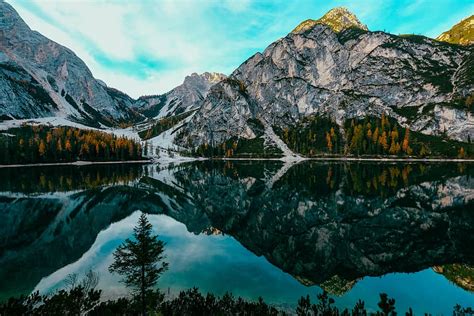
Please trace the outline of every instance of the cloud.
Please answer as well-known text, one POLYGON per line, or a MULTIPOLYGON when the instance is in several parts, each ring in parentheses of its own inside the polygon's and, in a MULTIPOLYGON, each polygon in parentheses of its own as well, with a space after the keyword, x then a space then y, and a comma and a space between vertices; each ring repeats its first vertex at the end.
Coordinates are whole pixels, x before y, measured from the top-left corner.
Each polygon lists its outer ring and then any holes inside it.
POLYGON ((437 26, 452 20, 447 17, 443 20, 439 14, 449 8, 455 17, 467 11, 468 3, 457 2, 454 6, 447 0, 439 0, 437 5, 430 5, 424 0, 413 2, 406 0, 389 0, 382 2, 375 0, 360 1, 336 0, 329 2, 308 0, 292 1, 277 0, 273 1, 245 0, 210 0, 194 1, 190 0, 132 1, 113 0, 76 1, 8 0, 30 26, 53 40, 71 49, 88 65, 95 77, 102 79, 109 85, 117 88, 135 97, 146 94, 156 94, 165 92, 180 84, 186 75, 193 72, 216 71, 228 74, 253 54, 264 49, 275 40, 285 35, 304 19, 321 17, 325 12, 336 6, 347 6, 372 30, 385 30, 395 32, 412 32, 432 35, 437 26), (437 19, 429 17, 433 13, 437 19))

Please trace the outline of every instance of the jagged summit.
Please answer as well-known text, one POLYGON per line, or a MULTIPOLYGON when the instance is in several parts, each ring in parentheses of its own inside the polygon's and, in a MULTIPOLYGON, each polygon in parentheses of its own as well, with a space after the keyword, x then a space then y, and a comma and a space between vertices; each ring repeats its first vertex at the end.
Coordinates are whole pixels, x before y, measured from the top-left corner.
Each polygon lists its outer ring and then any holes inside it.
POLYGON ((343 7, 339 7, 331 10, 327 12, 324 16, 317 20, 308 19, 299 24, 291 33, 298 33, 303 32, 313 27, 317 24, 323 24, 328 26, 332 28, 335 32, 339 32, 346 29, 355 27, 364 30, 368 30, 367 26, 361 23, 357 17, 351 12, 347 9, 343 7))
POLYGON ((191 75, 185 77, 183 84, 189 83, 193 83, 193 84, 197 81, 205 81, 209 83, 216 83, 226 78, 227 77, 223 74, 214 72, 205 72, 201 74, 196 73, 192 73, 191 75))
POLYGON ((148 117, 158 118, 175 115, 186 112, 199 107, 212 86, 227 77, 224 74, 212 72, 205 72, 201 74, 193 73, 185 77, 184 82, 178 86, 164 94, 160 95, 144 96, 139 98, 132 106, 139 112, 148 117))
POLYGON ((455 44, 470 45, 474 44, 474 15, 471 16, 464 19, 452 27, 450 30, 443 33, 437 37, 437 40, 455 44))

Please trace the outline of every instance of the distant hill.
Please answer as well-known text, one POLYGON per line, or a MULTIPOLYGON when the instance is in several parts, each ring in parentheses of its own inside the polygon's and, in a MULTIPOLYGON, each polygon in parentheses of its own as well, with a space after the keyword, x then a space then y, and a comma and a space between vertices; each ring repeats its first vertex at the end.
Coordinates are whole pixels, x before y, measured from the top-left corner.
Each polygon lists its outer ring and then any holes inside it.
POLYGON ((455 44, 470 45, 474 44, 474 15, 472 15, 464 19, 451 28, 450 30, 443 33, 437 37, 437 40, 455 44))

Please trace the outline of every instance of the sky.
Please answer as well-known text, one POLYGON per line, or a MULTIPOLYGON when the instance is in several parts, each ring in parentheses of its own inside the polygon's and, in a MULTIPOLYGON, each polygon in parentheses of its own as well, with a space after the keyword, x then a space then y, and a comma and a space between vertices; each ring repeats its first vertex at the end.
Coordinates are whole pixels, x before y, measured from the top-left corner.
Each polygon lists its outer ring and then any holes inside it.
POLYGON ((332 8, 342 6, 347 8, 373 31, 379 30, 397 34, 420 34, 434 38, 464 18, 474 14, 474 2, 470 0, 332 0, 274 0, 129 0, 7 0, 32 29, 71 49, 88 65, 95 77, 133 97, 163 93, 182 83, 186 75, 208 71, 229 74, 248 58, 257 52, 262 51, 271 43, 287 34, 301 22, 307 19, 317 19, 332 8))

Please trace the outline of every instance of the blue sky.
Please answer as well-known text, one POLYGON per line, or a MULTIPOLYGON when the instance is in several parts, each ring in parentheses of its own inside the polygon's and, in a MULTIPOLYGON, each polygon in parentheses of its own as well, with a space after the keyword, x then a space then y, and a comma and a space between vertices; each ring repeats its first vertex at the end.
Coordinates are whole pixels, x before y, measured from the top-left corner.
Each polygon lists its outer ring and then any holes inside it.
POLYGON ((72 49, 90 68, 94 76, 134 97, 142 95, 163 93, 181 83, 185 76, 193 72, 215 71, 228 74, 257 51, 261 51, 276 39, 284 36, 302 21, 309 18, 316 19, 332 8, 340 6, 348 7, 371 30, 383 30, 396 34, 412 33, 435 37, 465 17, 474 14, 474 2, 470 0, 340 0, 336 1, 318 0, 254 0, 146 0, 142 1, 40 0, 7 0, 30 26, 53 40, 72 49))

